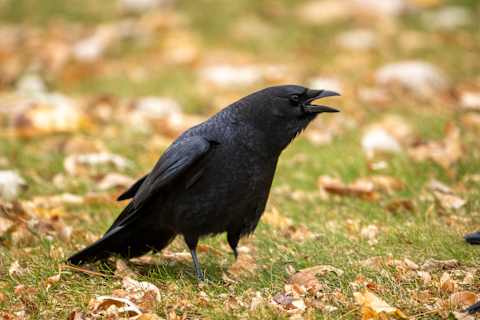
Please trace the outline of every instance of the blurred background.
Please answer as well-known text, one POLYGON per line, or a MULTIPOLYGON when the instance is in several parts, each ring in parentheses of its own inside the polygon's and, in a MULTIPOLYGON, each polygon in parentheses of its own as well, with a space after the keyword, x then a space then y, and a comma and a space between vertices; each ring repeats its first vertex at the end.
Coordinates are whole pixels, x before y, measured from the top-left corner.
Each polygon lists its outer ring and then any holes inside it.
MULTIPOLYGON (((351 132, 362 133, 365 127, 387 115, 387 123, 377 123, 377 130, 354 143, 370 155, 377 149, 396 152, 403 147, 410 148, 424 139, 443 134, 447 120, 461 117, 468 126, 478 126, 478 114, 468 112, 480 109, 480 48, 479 3, 474 0, 371 0, 313 1, 269 0, 260 1, 104 0, 61 1, 1 0, 0 5, 0 125, 2 160, 0 166, 8 168, 30 161, 23 158, 21 145, 43 147, 29 154, 32 159, 36 153, 46 169, 40 175, 53 175, 50 148, 63 154, 114 149, 133 156, 138 153, 137 142, 155 144, 147 148, 155 159, 159 150, 180 132, 246 94, 269 85, 291 83, 342 92, 343 98, 334 102, 344 111, 339 116, 320 118, 305 136, 315 145, 329 144, 335 137, 351 132), (86 145, 68 147, 67 140, 75 136, 86 145), (57 141, 52 145, 35 145, 43 139, 57 141), (125 142, 132 143, 132 148, 124 148, 125 142), (409 127, 419 125, 415 132, 409 127)), ((140 160, 150 164, 152 159, 140 160)))
MULTIPOLYGON (((274 293, 283 287, 284 265, 293 261, 305 267, 322 261, 350 271, 338 289, 348 296, 361 260, 374 255, 400 254, 422 260, 432 257, 461 260, 467 264, 478 264, 478 253, 461 243, 462 234, 480 228, 480 139, 480 4, 478 0, 259 0, 226 1, 214 0, 0 0, 0 199, 0 206, 17 213, 24 222, 0 217, 0 250, 0 278, 7 278, 5 270, 17 260, 33 269, 34 274, 56 273, 56 261, 100 236, 124 205, 115 202, 115 196, 148 171, 174 137, 244 95, 270 85, 291 83, 343 93, 325 103, 341 110, 340 114, 320 116, 281 157, 268 212, 253 240, 265 265, 271 262, 277 281, 272 284, 268 271, 257 282, 246 283, 261 290, 272 286, 274 293), (37 233, 48 235, 53 242, 47 247, 27 231, 33 226, 37 233), (277 254, 270 249, 280 243, 285 245, 277 254)), ((399 278, 378 278, 393 301, 401 301, 411 314, 431 310, 411 297, 407 287, 394 286, 399 278)), ((89 290, 76 292, 68 299, 69 306, 85 306, 96 284, 68 275, 89 290)), ((156 278, 174 283, 177 275, 190 267, 157 270, 156 278)), ((36 301, 53 314, 64 298, 62 290, 48 292, 61 300, 36 301)), ((11 302, 23 306, 14 293, 15 280, 0 282, 11 302)), ((208 239, 207 244, 222 247, 224 265, 229 263, 223 241, 208 239)), ((206 264, 207 272, 218 274, 217 256, 206 264)), ((353 305, 337 301, 335 307, 349 314, 353 305)), ((43 279, 34 279, 26 272, 22 273, 34 287, 43 279)), ((473 282, 455 287, 476 290, 473 282)), ((173 250, 184 250, 181 242, 173 250)), ((219 253, 205 249, 205 255, 219 253)), ((331 288, 339 287, 333 278, 331 288)))

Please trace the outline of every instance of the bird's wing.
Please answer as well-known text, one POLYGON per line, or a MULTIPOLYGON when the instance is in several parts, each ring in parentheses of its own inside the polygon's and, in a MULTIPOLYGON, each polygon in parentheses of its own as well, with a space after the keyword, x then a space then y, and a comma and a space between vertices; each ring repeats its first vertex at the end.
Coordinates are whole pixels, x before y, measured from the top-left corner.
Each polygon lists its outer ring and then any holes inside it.
MULTIPOLYGON (((149 200, 153 196, 180 177, 189 169, 195 165, 209 153, 212 145, 218 144, 217 142, 208 140, 199 136, 192 136, 176 142, 167 149, 158 161, 152 170, 138 187, 132 201, 128 206, 129 210, 124 210, 117 218, 107 232, 108 233, 112 232, 117 228, 125 225, 134 218, 138 216, 139 209, 145 205, 149 200)), ((196 177, 198 172, 204 170, 201 165, 195 167, 194 171, 190 173, 192 177, 196 177)))
POLYGON ((128 199, 133 198, 147 177, 149 175, 147 174, 135 182, 129 189, 124 192, 119 196, 118 195, 117 201, 120 201, 128 199))

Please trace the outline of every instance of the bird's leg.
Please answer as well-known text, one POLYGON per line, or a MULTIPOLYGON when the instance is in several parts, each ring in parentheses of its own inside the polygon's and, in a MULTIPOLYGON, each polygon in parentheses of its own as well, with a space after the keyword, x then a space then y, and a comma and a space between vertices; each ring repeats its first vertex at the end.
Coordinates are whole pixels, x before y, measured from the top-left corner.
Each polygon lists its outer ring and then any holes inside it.
POLYGON ((199 281, 204 281, 205 279, 198 260, 196 252, 196 248, 198 243, 198 237, 192 236, 184 236, 185 241, 190 250, 196 274, 197 277, 199 281))
POLYGON ((229 231, 227 234, 227 240, 233 252, 235 259, 239 258, 238 257, 237 246, 240 238, 240 234, 237 232, 233 232, 229 231))

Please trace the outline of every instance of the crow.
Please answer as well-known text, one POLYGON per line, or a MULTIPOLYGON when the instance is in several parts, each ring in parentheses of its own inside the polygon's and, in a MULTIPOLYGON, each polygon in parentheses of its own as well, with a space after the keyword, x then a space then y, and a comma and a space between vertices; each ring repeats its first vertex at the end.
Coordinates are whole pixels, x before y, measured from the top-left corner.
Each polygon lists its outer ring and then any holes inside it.
POLYGON ((478 231, 476 232, 470 233, 465 235, 464 238, 466 242, 473 245, 477 245, 480 244, 480 231, 478 231))
POLYGON ((296 85, 283 85, 269 87, 251 94, 233 103, 202 123, 187 130, 174 141, 163 154, 150 172, 132 185, 129 189, 119 196, 118 200, 132 199, 106 232, 103 237, 68 259, 71 264, 75 264, 104 259, 114 254, 127 258, 143 255, 151 250, 159 251, 166 247, 177 235, 182 235, 191 254, 197 278, 202 282, 204 278, 195 250, 200 237, 226 232, 228 242, 236 259, 238 240, 254 231, 265 208, 278 160, 281 153, 289 144, 318 114, 326 112, 338 112, 338 110, 327 106, 313 104, 314 100, 340 94, 326 90, 315 90, 296 85))

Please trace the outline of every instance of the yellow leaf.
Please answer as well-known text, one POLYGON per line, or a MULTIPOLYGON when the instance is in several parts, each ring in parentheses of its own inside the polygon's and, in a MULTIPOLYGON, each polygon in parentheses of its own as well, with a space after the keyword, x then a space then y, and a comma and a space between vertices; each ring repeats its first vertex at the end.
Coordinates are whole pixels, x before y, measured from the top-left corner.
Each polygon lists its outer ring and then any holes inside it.
POLYGON ((390 306, 389 304, 368 290, 364 290, 363 292, 355 292, 354 297, 357 304, 361 306, 362 320, 379 319, 407 319, 407 316, 401 311, 398 308, 390 306))

